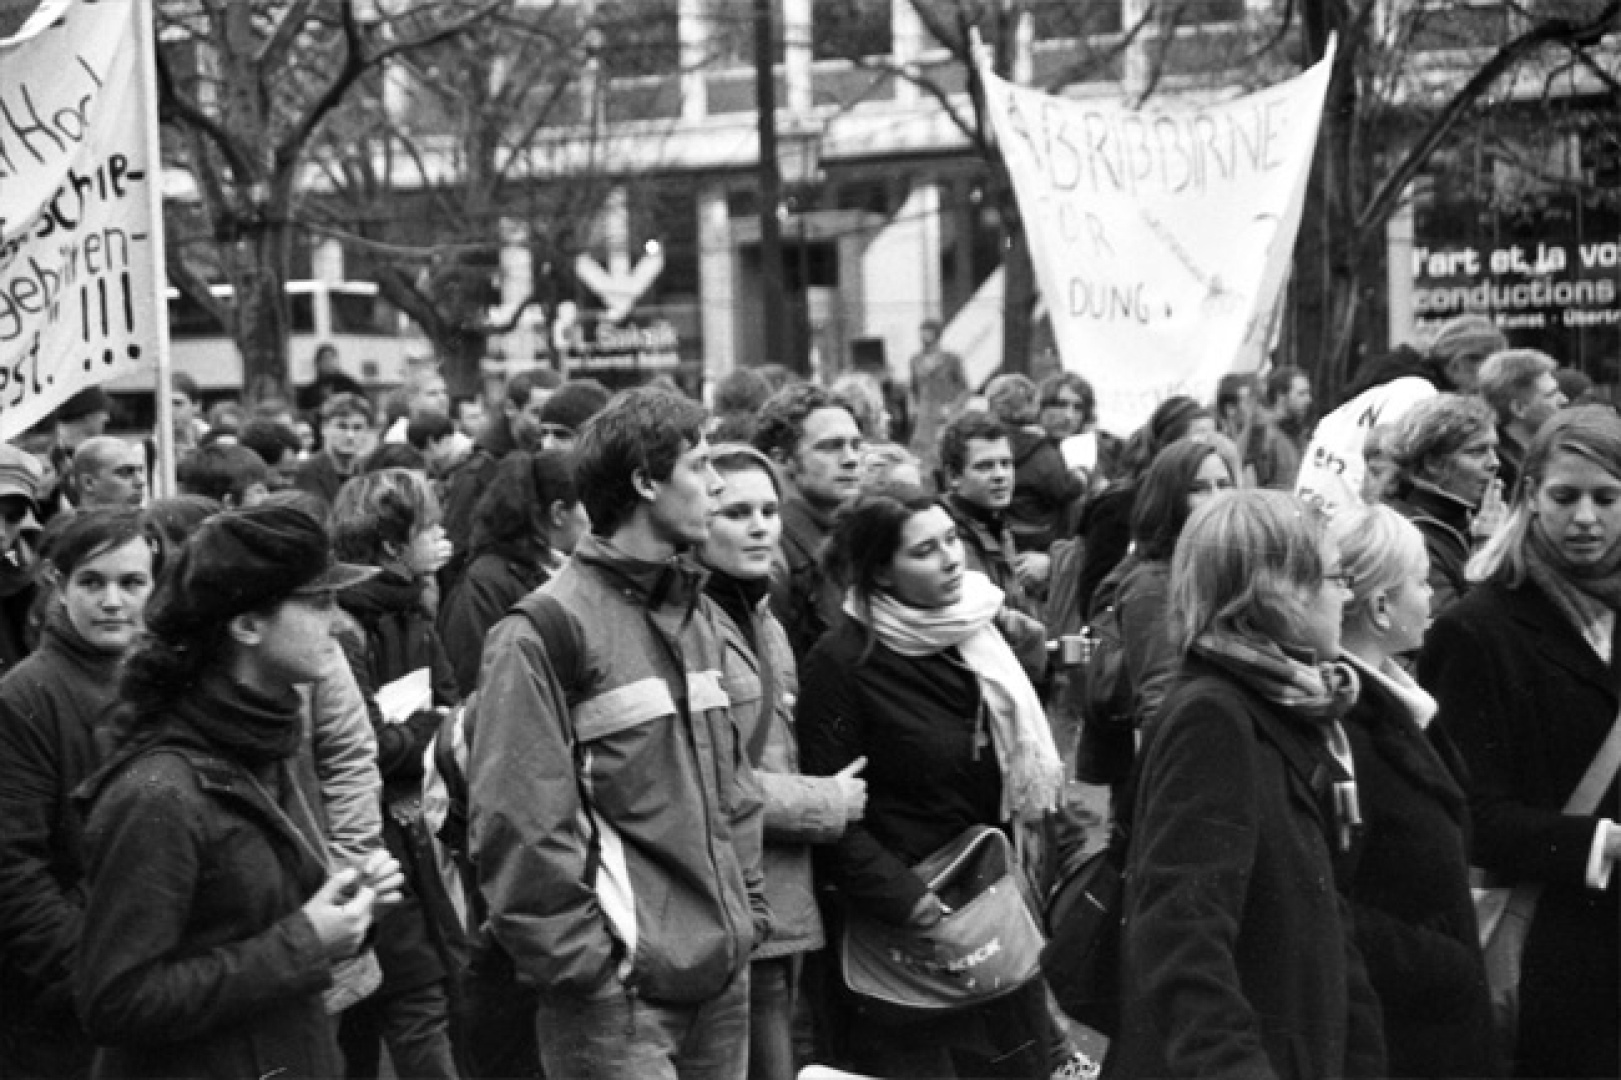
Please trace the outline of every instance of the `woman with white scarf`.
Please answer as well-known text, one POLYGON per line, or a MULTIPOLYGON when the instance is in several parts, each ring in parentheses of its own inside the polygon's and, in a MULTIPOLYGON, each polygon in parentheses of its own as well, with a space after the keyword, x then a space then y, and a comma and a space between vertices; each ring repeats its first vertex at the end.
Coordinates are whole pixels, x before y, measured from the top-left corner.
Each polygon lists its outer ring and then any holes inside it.
MULTIPOLYGON (((910 868, 973 826, 992 825, 1011 831, 1055 808, 1063 781, 1062 769, 1039 698, 1002 632, 1028 632, 1029 619, 1004 607, 1002 592, 967 568, 953 518, 917 488, 897 485, 863 496, 840 514, 825 556, 830 574, 847 588, 842 618, 811 651, 802 667, 799 724, 804 772, 830 776, 865 756, 868 812, 837 843, 821 849, 824 883, 838 890, 835 911, 853 910, 890 925, 925 928, 941 920, 946 908, 910 868)), ((1053 1038, 1044 985, 1039 979, 1008 995, 940 1020, 895 1025, 833 986, 847 1068, 883 1077, 1046 1077, 1053 1038)))
POLYGON ((1341 509, 1328 528, 1352 589, 1342 620, 1342 657, 1359 675, 1362 691, 1342 722, 1351 743, 1363 826, 1354 863, 1340 876, 1340 889, 1352 902, 1357 940, 1382 1007, 1391 1078, 1502 1076, 1504 1068, 1496 1041, 1468 878, 1469 815, 1462 783, 1467 774, 1455 746, 1435 721, 1438 703, 1410 678, 1397 659, 1420 648, 1430 621, 1429 561, 1423 536, 1413 524, 1386 506, 1341 509))

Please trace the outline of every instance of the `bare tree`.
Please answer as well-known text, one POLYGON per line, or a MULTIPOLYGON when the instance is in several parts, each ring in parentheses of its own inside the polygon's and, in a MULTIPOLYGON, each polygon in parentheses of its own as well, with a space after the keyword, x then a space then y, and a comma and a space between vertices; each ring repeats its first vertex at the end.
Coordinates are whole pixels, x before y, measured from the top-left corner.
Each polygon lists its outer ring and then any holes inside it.
POLYGON ((423 0, 403 6, 353 0, 175 0, 158 5, 160 115, 174 137, 171 160, 191 174, 200 200, 195 212, 175 214, 169 232, 171 280, 227 327, 242 353, 248 388, 253 393, 280 392, 287 386, 289 321, 284 293, 309 166, 308 154, 324 124, 367 75, 391 59, 463 34, 503 6, 502 0, 423 0), (211 277, 223 277, 232 287, 232 302, 220 302, 206 287, 211 277))

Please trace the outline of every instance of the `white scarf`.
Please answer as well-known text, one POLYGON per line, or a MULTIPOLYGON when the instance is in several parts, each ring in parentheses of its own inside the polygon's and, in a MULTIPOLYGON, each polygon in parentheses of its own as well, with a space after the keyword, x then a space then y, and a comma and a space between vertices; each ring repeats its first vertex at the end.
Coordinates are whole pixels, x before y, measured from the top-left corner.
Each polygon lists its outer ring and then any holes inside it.
POLYGON ((1402 703, 1420 729, 1426 729, 1439 710, 1435 698, 1417 684, 1394 660, 1388 657, 1376 668, 1352 653, 1346 652, 1341 657, 1360 672, 1364 678, 1370 678, 1382 685, 1402 703))
POLYGON ((931 656, 954 646, 977 678, 990 714, 990 735, 1002 777, 1001 818, 1029 820, 1057 807, 1064 781, 1064 770, 1041 701, 1011 649, 992 623, 1004 603, 1004 593, 980 572, 965 571, 962 599, 948 607, 929 609, 911 607, 882 592, 870 598, 870 614, 858 604, 853 594, 846 594, 843 610, 872 629, 884 646, 905 657, 931 656))

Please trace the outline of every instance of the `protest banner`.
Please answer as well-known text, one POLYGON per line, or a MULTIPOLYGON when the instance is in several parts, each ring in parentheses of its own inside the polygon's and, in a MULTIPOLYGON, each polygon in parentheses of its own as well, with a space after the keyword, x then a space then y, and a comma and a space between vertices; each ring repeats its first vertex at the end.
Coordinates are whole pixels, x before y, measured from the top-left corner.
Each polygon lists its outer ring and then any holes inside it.
POLYGON ((1220 102, 1153 101, 1137 109, 1113 102, 1056 97, 1007 83, 994 74, 982 49, 979 64, 996 139, 1012 179, 1039 286, 1045 298, 1063 365, 1093 383, 1101 425, 1122 435, 1138 427, 1164 398, 1182 393, 1210 402, 1221 374, 1257 369, 1266 354, 1301 215, 1334 50, 1303 74, 1260 92, 1220 102))
POLYGON ((1295 487, 1296 495, 1330 515, 1342 508, 1363 504, 1362 491, 1366 474, 1364 447, 1368 433, 1377 426, 1394 425, 1416 404, 1438 394, 1433 385, 1423 378, 1404 377, 1371 388, 1329 413, 1318 424, 1304 456, 1295 487))
POLYGON ((73 393, 129 372, 156 366, 167 344, 155 107, 150 78, 149 0, 48 0, 15 37, 0 42, 0 438, 12 438, 40 420, 73 393))

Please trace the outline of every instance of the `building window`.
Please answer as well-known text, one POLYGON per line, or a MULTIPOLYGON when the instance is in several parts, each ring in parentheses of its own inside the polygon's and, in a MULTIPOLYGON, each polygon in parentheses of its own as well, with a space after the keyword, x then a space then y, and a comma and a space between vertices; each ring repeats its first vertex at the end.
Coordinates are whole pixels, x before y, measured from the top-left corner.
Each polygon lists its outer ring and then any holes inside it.
MULTIPOLYGON (((753 67, 755 53, 755 15, 752 0, 710 0, 705 11, 709 61, 713 67, 753 67)), ((784 20, 782 0, 772 0, 772 25, 774 41, 774 63, 783 62, 784 20)), ((677 7, 673 0, 668 5, 672 11, 677 7)))
POLYGON ((603 70, 612 78, 653 76, 678 72, 680 65, 680 44, 677 6, 673 3, 650 5, 631 0, 598 0, 595 20, 601 43, 600 54, 603 70))
POLYGON ((1071 0, 1034 0, 1027 6, 1032 15, 1035 39, 1039 41, 1078 40, 1094 36, 1120 33, 1123 27, 1123 0, 1093 0, 1079 4, 1071 0))
POLYGON ((1172 26, 1200 26, 1241 21, 1245 14, 1245 0, 1172 0, 1161 8, 1165 24, 1172 26))
POLYGON ((893 49, 892 20, 889 5, 868 0, 812 0, 812 46, 814 59, 838 59, 888 55, 893 49))

